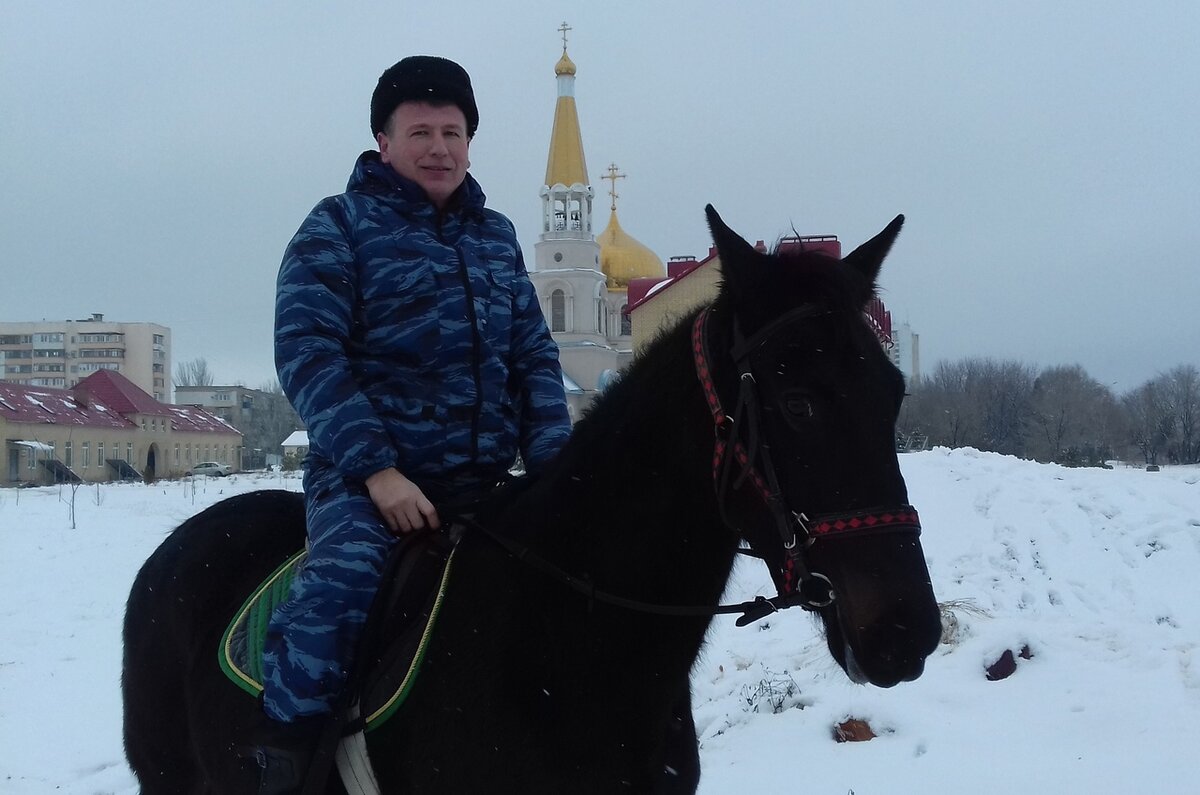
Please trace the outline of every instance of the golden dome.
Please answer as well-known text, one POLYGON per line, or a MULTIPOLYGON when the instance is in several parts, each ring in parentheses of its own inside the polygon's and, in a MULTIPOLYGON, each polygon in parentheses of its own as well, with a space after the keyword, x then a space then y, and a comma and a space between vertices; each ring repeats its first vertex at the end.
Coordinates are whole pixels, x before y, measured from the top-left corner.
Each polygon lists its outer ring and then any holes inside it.
POLYGON ((556 76, 569 75, 574 76, 576 73, 576 66, 567 55, 565 48, 563 54, 555 66, 555 72, 556 76))
POLYGON ((584 156, 581 132, 573 92, 573 85, 576 66, 567 56, 564 42, 563 54, 555 67, 555 73, 560 77, 569 76, 569 80, 559 80, 559 94, 556 105, 545 182, 546 187, 561 184, 569 187, 576 184, 588 185, 587 171, 584 156))
POLYGON ((611 212, 608 226, 597 238, 600 248, 601 269, 607 278, 607 285, 609 289, 627 288, 632 279, 644 277, 665 277, 666 271, 663 262, 653 251, 629 235, 620 225, 614 208, 611 212))

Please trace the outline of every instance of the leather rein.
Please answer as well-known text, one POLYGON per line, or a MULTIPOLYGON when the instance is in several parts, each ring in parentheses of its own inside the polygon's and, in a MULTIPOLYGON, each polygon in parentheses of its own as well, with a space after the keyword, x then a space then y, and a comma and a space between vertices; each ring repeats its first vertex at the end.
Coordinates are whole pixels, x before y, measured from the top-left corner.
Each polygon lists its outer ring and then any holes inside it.
MULTIPOLYGON (((805 552, 820 539, 884 532, 920 532, 917 510, 909 505, 809 517, 802 511, 790 509, 782 495, 767 445, 761 443, 760 404, 750 361, 782 327, 813 314, 805 307, 787 313, 746 340, 735 322, 732 355, 739 372, 739 393, 732 416, 723 410, 715 387, 708 344, 707 325, 710 309, 705 307, 693 322, 691 342, 695 367, 714 426, 713 478, 722 524, 742 537, 739 523, 732 517, 728 501, 730 494, 748 482, 769 512, 785 554, 782 567, 771 572, 779 593, 772 597, 757 596, 750 601, 712 606, 658 604, 627 598, 596 588, 590 581, 574 576, 526 546, 481 524, 468 512, 449 512, 444 516, 453 523, 481 532, 514 556, 593 601, 647 613, 679 617, 741 614, 735 623, 740 627, 788 607, 799 606, 812 612, 833 605, 837 593, 828 577, 809 568, 805 552), (734 467, 741 470, 734 479, 734 467)), ((763 554, 741 546, 737 551, 767 561, 763 554)))

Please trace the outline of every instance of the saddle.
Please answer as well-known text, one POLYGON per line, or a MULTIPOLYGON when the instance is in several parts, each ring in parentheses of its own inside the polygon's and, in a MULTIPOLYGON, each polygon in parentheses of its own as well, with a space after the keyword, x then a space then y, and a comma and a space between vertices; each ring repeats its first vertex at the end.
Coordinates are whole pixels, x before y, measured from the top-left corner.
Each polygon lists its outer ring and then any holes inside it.
MULTIPOLYGON (((367 730, 379 727, 397 711, 412 690, 448 586, 455 542, 451 533, 424 531, 405 536, 390 553, 379 593, 371 609, 356 658, 356 697, 362 723, 367 730)), ((262 650, 270 618, 276 606, 287 597, 294 576, 306 558, 305 550, 297 551, 257 587, 234 616, 223 635, 218 654, 219 665, 231 682, 256 699, 263 691, 262 650)))

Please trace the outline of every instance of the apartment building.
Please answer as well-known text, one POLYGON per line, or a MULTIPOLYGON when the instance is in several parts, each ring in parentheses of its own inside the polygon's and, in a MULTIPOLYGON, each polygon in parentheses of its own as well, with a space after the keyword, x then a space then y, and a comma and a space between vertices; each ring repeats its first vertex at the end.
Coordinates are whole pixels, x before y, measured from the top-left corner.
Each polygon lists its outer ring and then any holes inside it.
POLYGON ((243 458, 240 465, 244 469, 257 469, 279 461, 281 457, 281 441, 298 428, 303 428, 303 424, 284 395, 280 393, 253 389, 239 385, 175 386, 175 404, 180 405, 193 405, 201 407, 224 420, 243 434, 243 458))
POLYGON ((106 371, 118 372, 157 401, 167 402, 170 398, 171 356, 171 333, 169 327, 147 322, 107 322, 102 314, 93 314, 90 318, 64 321, 0 322, 0 381, 24 386, 69 389, 95 372, 106 371))

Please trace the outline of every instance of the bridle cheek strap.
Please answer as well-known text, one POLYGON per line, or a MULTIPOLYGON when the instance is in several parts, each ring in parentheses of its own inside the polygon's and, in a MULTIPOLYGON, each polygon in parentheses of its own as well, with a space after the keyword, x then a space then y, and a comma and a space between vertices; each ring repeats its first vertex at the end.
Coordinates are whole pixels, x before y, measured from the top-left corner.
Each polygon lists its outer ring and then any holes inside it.
MULTIPOLYGON (((732 419, 722 408, 715 384, 707 342, 706 324, 709 310, 705 308, 695 318, 692 333, 692 346, 696 370, 714 425, 713 477, 722 521, 737 533, 739 525, 728 515, 727 495, 748 481, 768 511, 779 536, 784 552, 781 569, 771 572, 780 594, 772 600, 762 600, 762 613, 757 616, 745 615, 738 623, 743 624, 781 608, 797 605, 813 611, 831 605, 836 595, 828 578, 809 569, 804 551, 819 539, 890 532, 921 532, 917 511, 910 505, 871 509, 848 513, 822 515, 811 519, 802 512, 789 509, 781 493, 768 448, 760 439, 759 404, 754 377, 748 365, 749 354, 765 337, 761 331, 752 338, 752 344, 738 343, 739 396, 732 419), (731 485, 732 468, 736 465, 741 471, 731 485), (740 441, 743 427, 748 435, 748 445, 740 441)), ((783 325, 777 320, 770 329, 783 325)))

